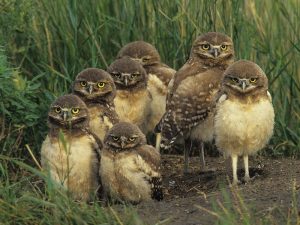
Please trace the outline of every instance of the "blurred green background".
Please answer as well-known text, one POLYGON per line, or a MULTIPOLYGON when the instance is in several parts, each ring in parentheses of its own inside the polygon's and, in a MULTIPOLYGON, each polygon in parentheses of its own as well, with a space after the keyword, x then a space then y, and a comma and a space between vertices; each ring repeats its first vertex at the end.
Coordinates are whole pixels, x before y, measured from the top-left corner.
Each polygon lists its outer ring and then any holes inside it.
POLYGON ((39 149, 47 130, 46 117, 49 104, 58 96, 70 91, 70 85, 77 73, 87 67, 97 67, 105 69, 114 59, 119 49, 126 43, 137 40, 143 40, 151 43, 157 47, 164 62, 178 70, 187 60, 192 42, 199 34, 209 31, 217 31, 225 33, 233 38, 237 59, 249 59, 259 64, 267 74, 276 114, 275 132, 270 144, 262 153, 272 156, 291 156, 296 157, 300 155, 300 50, 300 0, 294 0, 246 0, 173 0, 167 1, 145 0, 51 0, 1 0, 0 5, 0 111, 1 136, 0 153, 7 156, 30 159, 24 144, 28 144, 38 159, 39 149))

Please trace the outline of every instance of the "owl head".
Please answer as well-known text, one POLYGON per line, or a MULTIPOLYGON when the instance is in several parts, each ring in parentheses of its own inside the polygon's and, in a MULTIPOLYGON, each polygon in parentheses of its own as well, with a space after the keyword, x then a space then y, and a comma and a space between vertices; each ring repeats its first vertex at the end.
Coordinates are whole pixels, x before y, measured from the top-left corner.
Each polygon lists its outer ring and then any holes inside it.
POLYGON ((87 107, 83 101, 77 96, 72 94, 68 94, 60 97, 55 100, 51 105, 48 114, 48 123, 50 128, 73 129, 79 129, 87 127, 89 122, 89 116, 87 107))
POLYGON ((147 84, 148 76, 145 70, 140 63, 137 62, 128 57, 124 57, 114 61, 108 68, 107 70, 110 74, 112 77, 115 83, 117 89, 122 90, 126 90, 141 89, 146 88, 147 84))
POLYGON ((191 52, 191 57, 194 57, 202 59, 209 59, 209 61, 214 62, 221 62, 225 60, 233 60, 234 54, 234 47, 231 38, 224 34, 216 32, 209 32, 200 36, 194 41, 191 52))
POLYGON ((232 93, 236 95, 247 95, 251 94, 254 95, 262 92, 266 92, 268 89, 268 81, 267 77, 261 68, 256 64, 250 61, 244 60, 239 60, 228 67, 224 73, 224 77, 222 83, 222 88, 227 92, 232 93))
POLYGON ((145 136, 137 126, 131 123, 125 122, 121 122, 116 124, 109 130, 104 139, 104 144, 108 146, 108 148, 115 152, 126 151, 134 150, 135 147, 146 144, 146 138, 145 136))
POLYGON ((149 43, 142 41, 135 41, 125 45, 125 46, 121 48, 117 55, 117 58, 121 58, 125 56, 127 56, 136 61, 140 63, 144 66, 147 66, 155 64, 160 62, 160 56, 157 50, 154 46, 149 43))
POLYGON ((79 96, 83 101, 87 103, 97 103, 102 102, 107 103, 112 102, 116 94, 116 88, 114 82, 109 73, 101 69, 93 68, 87 68, 78 74, 73 84, 73 93, 79 96))

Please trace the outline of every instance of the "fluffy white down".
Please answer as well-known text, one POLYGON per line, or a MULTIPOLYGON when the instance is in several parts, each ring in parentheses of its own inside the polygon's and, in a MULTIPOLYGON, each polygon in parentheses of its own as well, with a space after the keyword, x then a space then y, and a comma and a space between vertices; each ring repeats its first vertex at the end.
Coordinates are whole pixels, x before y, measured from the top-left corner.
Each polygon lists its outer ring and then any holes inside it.
POLYGON ((103 187, 106 193, 117 199, 120 199, 126 201, 139 202, 143 200, 151 200, 151 186, 147 180, 149 180, 151 176, 158 176, 159 174, 151 169, 151 168, 139 155, 123 152, 125 153, 120 153, 114 156, 108 152, 104 150, 101 155, 101 161, 100 174, 102 181, 103 187))
POLYGON ((98 181, 98 165, 99 163, 94 149, 95 141, 92 137, 87 135, 71 140, 66 137, 67 149, 64 148, 62 143, 57 140, 51 141, 48 135, 42 145, 41 152, 41 159, 42 167, 50 173, 51 179, 55 181, 58 186, 62 186, 72 192, 74 198, 78 200, 88 200, 97 189, 99 184, 98 181))
POLYGON ((274 122, 274 110, 272 104, 268 98, 262 98, 259 102, 248 104, 244 104, 238 101, 227 100, 221 101, 217 104, 217 110, 215 118, 215 138, 218 149, 229 155, 234 154, 240 155, 249 154, 254 154, 265 146, 273 134, 274 122))

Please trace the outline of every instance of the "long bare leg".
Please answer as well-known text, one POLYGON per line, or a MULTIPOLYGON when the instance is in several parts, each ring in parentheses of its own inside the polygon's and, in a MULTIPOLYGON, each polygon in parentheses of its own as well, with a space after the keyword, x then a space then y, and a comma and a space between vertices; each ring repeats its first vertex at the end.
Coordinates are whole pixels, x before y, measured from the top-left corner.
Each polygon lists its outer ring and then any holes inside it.
POLYGON ((186 141, 185 139, 184 152, 184 173, 187 174, 188 172, 189 157, 189 153, 192 146, 192 141, 188 139, 186 141))
POLYGON ((202 171, 206 171, 205 155, 204 148, 204 142, 201 141, 200 145, 201 147, 200 154, 202 169, 202 171))
POLYGON ((244 155, 243 158, 244 161, 245 175, 244 179, 245 181, 246 182, 250 181, 249 168, 248 159, 248 155, 244 155))
POLYGON ((161 138, 161 133, 156 133, 156 148, 158 151, 159 152, 160 152, 160 148, 161 138))
POLYGON ((232 164, 233 178, 233 183, 231 184, 236 185, 240 182, 239 181, 237 175, 237 169, 238 155, 232 154, 234 155, 231 155, 232 160, 232 164))

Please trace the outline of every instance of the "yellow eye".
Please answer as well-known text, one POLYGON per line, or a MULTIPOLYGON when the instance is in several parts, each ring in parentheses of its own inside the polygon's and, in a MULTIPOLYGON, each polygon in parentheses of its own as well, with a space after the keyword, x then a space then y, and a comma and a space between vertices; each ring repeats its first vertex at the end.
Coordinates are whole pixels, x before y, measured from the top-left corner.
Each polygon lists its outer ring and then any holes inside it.
POLYGON ((60 113, 61 112, 61 108, 60 107, 56 107, 55 110, 56 113, 60 113))
POLYGON ((114 136, 112 137, 114 141, 118 141, 119 139, 119 137, 114 136))
POLYGON ((130 137, 129 140, 131 142, 135 141, 136 139, 136 137, 130 137))
POLYGON ((209 50, 210 46, 209 44, 204 44, 201 46, 203 50, 209 50))
POLYGON ((87 85, 87 82, 85 81, 81 81, 80 84, 83 88, 84 87, 87 85))
POLYGON ((105 84, 104 82, 100 82, 96 85, 100 88, 102 88, 106 85, 105 84))
POLYGON ((221 45, 220 49, 223 51, 227 50, 227 45, 221 45))
POLYGON ((250 83, 256 83, 257 82, 257 78, 250 78, 250 83))
POLYGON ((142 58, 142 61, 145 62, 149 61, 151 59, 147 58, 142 58))
POLYGON ((71 112, 73 113, 71 114, 78 114, 80 110, 79 108, 72 108, 71 112))
POLYGON ((236 83, 239 83, 239 79, 237 78, 231 78, 232 81, 236 83))
POLYGON ((118 78, 122 77, 121 76, 121 74, 119 73, 112 73, 112 76, 118 78))
POLYGON ((133 73, 132 75, 131 73, 131 78, 135 78, 140 74, 138 73, 133 73))

